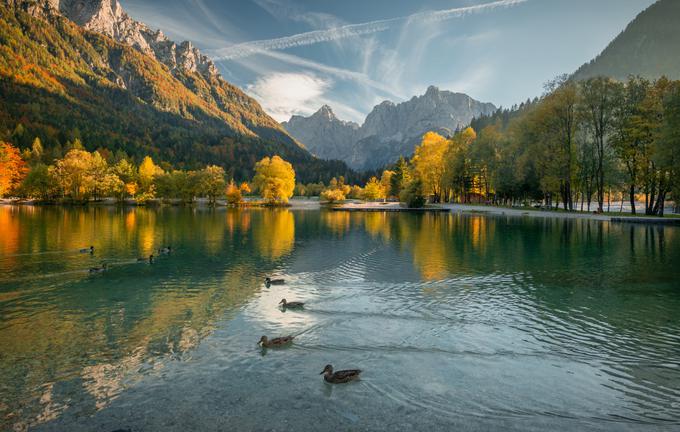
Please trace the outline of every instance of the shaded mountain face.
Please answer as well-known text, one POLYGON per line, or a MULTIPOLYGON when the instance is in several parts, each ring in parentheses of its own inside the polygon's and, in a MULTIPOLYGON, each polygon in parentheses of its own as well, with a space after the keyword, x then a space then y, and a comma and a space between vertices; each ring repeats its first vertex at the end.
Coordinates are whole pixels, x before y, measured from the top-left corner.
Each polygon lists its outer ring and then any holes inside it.
POLYGON ((351 144, 359 139, 360 126, 356 123, 339 120, 328 105, 325 105, 310 117, 304 117, 295 115, 287 122, 282 123, 284 128, 307 148, 311 153, 320 158, 327 159, 351 160, 351 144))
POLYGON ((624 31, 615 38, 598 57, 581 67, 573 76, 577 79, 585 79, 596 76, 607 76, 620 80, 625 80, 630 75, 639 75, 652 80, 664 75, 672 79, 680 79, 680 11, 680 1, 674 0, 659 0, 637 16, 627 27, 624 31))
POLYGON ((445 135, 451 135, 459 128, 466 126, 473 118, 492 113, 497 109, 493 104, 479 102, 464 94, 442 91, 431 85, 425 94, 402 103, 396 104, 386 101, 378 105, 370 112, 362 126, 337 119, 329 107, 325 106, 310 117, 293 116, 291 120, 282 124, 287 131, 318 157, 343 160, 354 169, 367 170, 379 168, 394 162, 401 156, 410 156, 426 131, 435 131, 445 135))
POLYGON ((333 171, 348 172, 344 164, 320 162, 303 149, 279 124, 265 113, 257 102, 239 89, 222 79, 213 63, 189 42, 176 43, 128 16, 116 0, 0 0, 0 41, 0 94, 4 103, 0 108, 0 130, 11 131, 21 122, 30 136, 39 136, 47 147, 63 145, 69 139, 80 138, 89 149, 103 148, 113 152, 121 150, 136 158, 148 154, 179 167, 194 168, 210 163, 221 165, 240 178, 249 177, 255 161, 266 155, 278 154, 292 162, 302 172, 301 179, 316 180, 318 174, 333 171))

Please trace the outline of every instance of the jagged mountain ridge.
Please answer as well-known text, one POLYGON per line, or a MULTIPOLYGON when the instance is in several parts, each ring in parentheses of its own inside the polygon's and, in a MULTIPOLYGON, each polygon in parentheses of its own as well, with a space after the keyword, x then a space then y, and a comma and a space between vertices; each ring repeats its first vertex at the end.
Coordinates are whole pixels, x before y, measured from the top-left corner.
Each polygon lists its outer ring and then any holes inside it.
MULTIPOLYGON (((255 160, 265 155, 279 154, 303 170, 309 168, 315 173, 349 172, 343 164, 320 162, 303 149, 279 124, 265 113, 257 102, 239 89, 222 79, 211 61, 187 42, 178 45, 125 14, 117 0, 40 0, 0 0, 0 95, 4 102, 0 108, 0 136, 21 122, 32 136, 39 136, 47 147, 60 146, 77 135, 91 149, 104 148, 113 152, 122 150, 134 157, 150 154, 176 166, 191 168, 210 163, 220 164, 243 179, 249 175, 255 160)), ((315 180, 316 174, 302 173, 301 178, 315 180)))
POLYGON ((282 123, 285 129, 303 143, 309 143, 308 150, 318 157, 324 159, 331 159, 350 160, 349 155, 338 151, 349 143, 356 142, 359 138, 359 133, 360 127, 357 123, 339 120, 333 112, 331 107, 327 105, 323 105, 319 110, 310 117, 306 117, 295 115, 287 122, 282 123))
POLYGON ((620 80, 624 80, 631 75, 639 75, 652 80, 664 75, 672 79, 680 79, 680 56, 677 51, 680 46, 680 1, 674 0, 659 0, 642 12, 592 61, 583 65, 573 75, 575 79, 584 79, 596 76, 607 76, 620 80))
POLYGON ((468 124, 473 118, 495 112, 496 108, 493 104, 479 102, 464 94, 440 90, 431 85, 423 96, 415 96, 408 101, 396 104, 387 100, 375 106, 361 126, 351 122, 343 122, 336 117, 327 105, 309 117, 294 116, 287 122, 282 123, 283 127, 318 157, 343 160, 354 169, 368 170, 378 168, 393 162, 401 155, 406 156, 411 154, 425 132, 436 131, 445 135, 451 135, 455 130, 468 124))

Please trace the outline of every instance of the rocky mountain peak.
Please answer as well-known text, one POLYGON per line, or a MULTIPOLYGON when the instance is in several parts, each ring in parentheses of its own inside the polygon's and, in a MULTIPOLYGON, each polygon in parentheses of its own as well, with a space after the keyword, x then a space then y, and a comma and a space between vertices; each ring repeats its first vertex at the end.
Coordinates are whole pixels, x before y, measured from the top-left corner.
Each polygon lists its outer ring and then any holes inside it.
POLYGON ((315 116, 320 116, 326 118, 330 120, 335 119, 337 119, 332 109, 329 105, 325 104, 317 111, 317 112, 312 115, 315 116))
POLYGON ((199 51, 189 40, 178 44, 169 39, 159 30, 153 30, 143 23, 135 20, 126 13, 118 0, 40 0, 36 1, 22 0, 8 0, 13 3, 34 4, 39 4, 43 10, 59 14, 88 30, 103 34, 155 58, 166 66, 173 72, 198 72, 207 79, 218 77, 219 73, 213 62, 199 51))
POLYGON ((424 95, 414 97, 407 101, 397 104, 387 100, 374 107, 361 126, 337 119, 330 108, 325 105, 311 117, 294 116, 290 121, 282 124, 286 130, 319 157, 343 160, 355 169, 374 169, 393 162, 401 155, 406 156, 411 154, 425 132, 434 131, 447 135, 452 134, 456 129, 466 126, 474 117, 484 114, 489 114, 497 110, 493 104, 479 102, 464 94, 441 90, 435 86, 429 86, 424 95))

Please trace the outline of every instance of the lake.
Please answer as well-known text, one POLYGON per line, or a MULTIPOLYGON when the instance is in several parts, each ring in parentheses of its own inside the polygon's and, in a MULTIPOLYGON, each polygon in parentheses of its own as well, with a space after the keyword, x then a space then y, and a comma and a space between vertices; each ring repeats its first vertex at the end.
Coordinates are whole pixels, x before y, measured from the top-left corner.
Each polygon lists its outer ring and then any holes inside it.
POLYGON ((348 430, 677 430, 680 425, 680 228, 589 221, 463 214, 348 213, 313 210, 271 210, 18 207, 2 206, 0 218, 0 429, 23 431, 348 430), (329 362, 337 369, 362 368, 362 380, 333 387, 318 375, 329 362), (256 344, 261 335, 278 336, 297 335, 291 348, 262 350, 256 344), (173 253, 159 256, 153 265, 135 261, 168 244, 173 253), (306 301, 305 310, 280 310, 277 305, 281 299, 306 301), (266 287, 263 282, 267 274, 285 278, 286 285, 266 287), (88 268, 107 262, 109 271, 90 275, 88 268), (78 251, 94 244, 94 255, 78 251))

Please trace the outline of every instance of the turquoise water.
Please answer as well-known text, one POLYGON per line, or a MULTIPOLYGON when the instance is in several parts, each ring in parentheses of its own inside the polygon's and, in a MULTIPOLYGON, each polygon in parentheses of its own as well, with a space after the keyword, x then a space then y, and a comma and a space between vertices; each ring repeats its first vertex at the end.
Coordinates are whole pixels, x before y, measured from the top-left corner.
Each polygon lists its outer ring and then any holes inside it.
POLYGON ((61 431, 310 430, 677 430, 680 426, 680 228, 640 226, 589 221, 450 214, 428 215, 275 210, 230 210, 0 207, 0 429, 61 431), (319 374, 326 364, 364 370, 361 381, 335 386, 324 383, 319 374), (277 336, 298 335, 291 348, 264 351, 255 346, 261 335, 277 336), (135 260, 169 243, 174 250, 150 265, 135 260), (281 310, 276 305, 283 298, 308 302, 303 311, 281 310), (285 278, 286 285, 266 287, 262 281, 267 274, 285 278), (87 270, 105 261, 111 270, 90 275, 87 270), (77 251, 92 244, 97 249, 93 256, 77 251))

